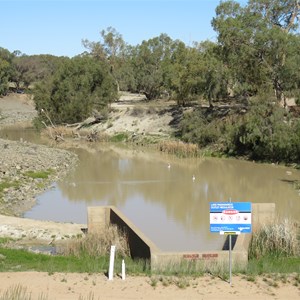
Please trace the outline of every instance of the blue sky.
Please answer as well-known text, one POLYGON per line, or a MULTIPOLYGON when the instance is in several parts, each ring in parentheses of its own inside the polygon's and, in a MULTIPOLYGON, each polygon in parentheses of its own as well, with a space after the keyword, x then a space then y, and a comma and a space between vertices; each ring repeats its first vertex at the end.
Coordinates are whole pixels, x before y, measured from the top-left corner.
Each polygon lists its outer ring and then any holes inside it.
MULTIPOLYGON (((0 0, 0 47, 7 48, 10 52, 17 50, 29 55, 36 54, 50 54, 60 56, 72 56, 82 53, 86 49, 82 46, 81 39, 87 39, 91 41, 100 41, 100 31, 110 26, 114 28, 122 35, 125 42, 131 45, 136 45, 145 40, 158 36, 162 33, 167 33, 173 40, 178 39, 190 45, 192 41, 215 40, 216 35, 211 26, 211 21, 215 14, 215 8, 221 2, 217 0, 86 0, 35 0, 31 1, 23 0, 0 0)), ((246 0, 238 0, 242 3, 246 3, 246 0)))

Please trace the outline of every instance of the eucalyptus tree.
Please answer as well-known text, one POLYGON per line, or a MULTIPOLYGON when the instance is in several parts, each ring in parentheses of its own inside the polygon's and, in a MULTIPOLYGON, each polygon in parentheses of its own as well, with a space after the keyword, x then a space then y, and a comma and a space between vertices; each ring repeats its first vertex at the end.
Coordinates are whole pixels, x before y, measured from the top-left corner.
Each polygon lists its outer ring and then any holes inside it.
POLYGON ((220 52, 225 63, 231 71, 231 79, 235 92, 239 94, 255 94, 262 90, 274 90, 278 100, 285 99, 285 88, 289 85, 286 81, 294 80, 287 75, 290 69, 286 68, 287 60, 295 60, 298 54, 294 51, 295 34, 299 27, 298 18, 300 10, 299 1, 293 0, 250 0, 246 6, 241 6, 238 2, 230 1, 221 2, 216 9, 216 16, 212 22, 213 27, 218 33, 218 43, 221 50, 220 52))
POLYGON ((172 78, 171 83, 171 88, 176 99, 178 104, 183 104, 184 105, 192 100, 204 95, 205 85, 204 87, 205 73, 205 63, 203 53, 195 47, 187 47, 184 43, 180 42, 175 49, 172 55, 172 60, 170 65, 172 78))
POLYGON ((209 41, 205 41, 194 45, 201 56, 202 66, 202 73, 201 92, 204 98, 204 99, 208 100, 209 106, 213 106, 213 102, 220 99, 228 98, 228 91, 230 87, 229 70, 221 59, 218 49, 217 45, 213 42, 209 41))
POLYGON ((27 55, 20 52, 14 53, 14 56, 12 60, 12 72, 11 81, 15 83, 17 89, 21 87, 28 88, 38 82, 52 75, 61 63, 67 59, 66 57, 59 57, 51 55, 27 55))
POLYGON ((169 70, 168 66, 169 66, 172 50, 173 52, 173 40, 169 36, 165 34, 161 34, 160 36, 150 39, 146 41, 144 40, 141 44, 136 46, 133 53, 132 62, 134 73, 136 80, 136 87, 139 92, 144 93, 148 100, 154 99, 160 96, 161 93, 167 89, 166 81, 167 73, 169 70))
POLYGON ((221 60, 217 51, 217 45, 209 40, 199 43, 194 42, 192 47, 188 47, 182 42, 178 42, 171 56, 170 69, 170 87, 179 104, 185 104, 191 100, 199 98, 205 98, 211 107, 217 98, 227 96, 227 87, 226 74, 223 67, 223 63, 221 60))
POLYGON ((184 104, 189 98, 190 93, 192 88, 192 83, 188 80, 189 70, 188 72, 189 65, 189 61, 188 57, 189 49, 183 42, 177 42, 176 46, 171 56, 170 62, 168 66, 169 69, 165 78, 165 82, 173 97, 177 99, 177 104, 184 104))
POLYGON ((120 86, 124 85, 122 81, 127 79, 127 76, 124 76, 124 72, 129 71, 123 66, 127 63, 128 46, 123 39, 122 35, 113 27, 109 27, 105 30, 102 30, 100 33, 101 38, 100 41, 92 42, 86 39, 82 40, 84 47, 88 49, 91 55, 96 58, 100 61, 105 62, 110 66, 110 71, 116 82, 117 87, 119 92, 120 86))

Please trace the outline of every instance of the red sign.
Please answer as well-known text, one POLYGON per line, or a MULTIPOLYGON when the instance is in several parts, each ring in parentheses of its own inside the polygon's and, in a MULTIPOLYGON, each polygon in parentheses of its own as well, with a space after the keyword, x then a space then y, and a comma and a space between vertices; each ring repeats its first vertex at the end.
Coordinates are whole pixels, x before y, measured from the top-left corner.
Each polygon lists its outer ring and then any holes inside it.
POLYGON ((223 210, 222 213, 228 215, 232 215, 237 214, 240 212, 237 210, 233 209, 229 209, 227 210, 223 210))

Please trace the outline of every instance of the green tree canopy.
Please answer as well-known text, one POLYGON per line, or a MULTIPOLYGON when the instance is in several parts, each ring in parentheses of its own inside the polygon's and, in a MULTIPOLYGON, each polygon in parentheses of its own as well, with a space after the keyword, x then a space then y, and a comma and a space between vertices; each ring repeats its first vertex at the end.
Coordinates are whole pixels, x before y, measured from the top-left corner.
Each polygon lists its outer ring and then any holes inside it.
POLYGON ((132 62, 136 85, 136 88, 138 92, 144 93, 148 100, 154 99, 160 96, 161 93, 167 91, 170 78, 170 73, 171 69, 169 67, 172 62, 172 55, 175 49, 178 45, 178 41, 173 41, 167 34, 161 34, 160 36, 144 41, 134 49, 133 54, 132 62))
POLYGON ((68 59, 65 57, 58 57, 50 55, 31 55, 21 54, 19 51, 18 55, 14 55, 12 62, 12 67, 13 71, 12 74, 11 81, 15 83, 18 89, 21 85, 27 89, 30 85, 40 81, 48 77, 53 74, 57 67, 63 61, 68 59))
POLYGON ((123 39, 121 33, 117 32, 115 28, 109 26, 107 29, 100 32, 101 37, 100 41, 96 42, 92 42, 86 39, 82 40, 82 45, 90 51, 91 55, 100 61, 106 62, 110 67, 110 71, 116 82, 118 90, 119 92, 120 82, 123 78, 124 79, 122 70, 125 63, 126 50, 127 46, 123 39))
POLYGON ((286 75, 291 70, 286 67, 286 63, 293 51, 295 36, 294 34, 298 27, 299 5, 299 1, 289 0, 251 0, 247 5, 243 7, 238 3, 234 1, 228 1, 222 2, 216 9, 216 16, 212 22, 213 27, 218 33, 218 43, 220 47, 220 53, 224 62, 230 70, 231 80, 234 84, 235 92, 238 93, 256 94, 259 90, 270 91, 274 90, 278 100, 284 99, 288 80, 295 80, 286 75))
POLYGON ((34 93, 34 99, 39 116, 43 120, 48 124, 50 119, 57 124, 78 122, 83 120, 91 114, 94 109, 99 111, 116 99, 116 86, 107 65, 87 56, 82 57, 76 57, 65 61, 55 70, 53 75, 35 86, 34 93))
POLYGON ((8 84, 10 80, 12 73, 12 69, 11 64, 13 56, 8 50, 0 47, 0 95, 5 95, 8 90, 8 84))

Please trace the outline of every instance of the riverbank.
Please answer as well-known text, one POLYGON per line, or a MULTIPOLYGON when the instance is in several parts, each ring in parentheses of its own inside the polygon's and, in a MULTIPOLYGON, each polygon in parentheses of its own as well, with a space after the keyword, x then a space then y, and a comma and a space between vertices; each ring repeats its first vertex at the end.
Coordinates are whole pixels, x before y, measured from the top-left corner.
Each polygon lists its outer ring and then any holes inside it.
MULTIPOLYGON (((65 177, 72 168, 76 166, 78 159, 75 154, 64 150, 30 143, 23 139, 17 141, 13 141, 5 139, 0 139, 0 152, 1 150, 0 162, 0 237, 10 237, 19 240, 35 240, 36 243, 48 243, 54 240, 59 240, 65 236, 72 237, 82 233, 80 229, 83 225, 49 222, 42 222, 34 220, 19 218, 36 204, 36 197, 43 192, 51 187, 53 183, 58 181, 65 177)), ((22 94, 11 94, 0 99, 0 128, 14 125, 21 126, 29 126, 36 113, 33 103, 29 96, 22 94)))
MULTIPOLYGON (((19 141, 12 141, 4 139, 0 139, 0 149, 1 153, 0 160, 0 184, 0 213, 6 215, 20 216, 26 211, 30 209, 36 202, 36 196, 50 187, 52 183, 58 181, 66 175, 72 167, 76 165, 77 159, 76 155, 65 150, 30 143, 22 139, 19 141)), ((0 127, 18 124, 22 125, 32 121, 32 119, 36 114, 34 107, 30 99, 25 95, 13 95, 0 99, 0 106, 1 112, 0 123, 0 127)))

